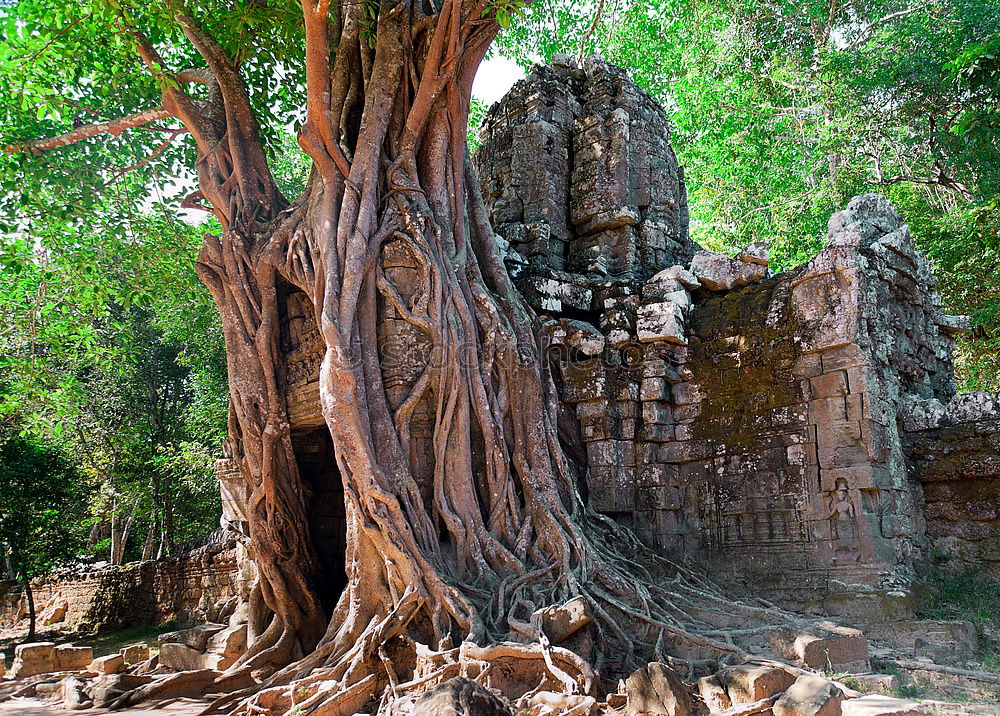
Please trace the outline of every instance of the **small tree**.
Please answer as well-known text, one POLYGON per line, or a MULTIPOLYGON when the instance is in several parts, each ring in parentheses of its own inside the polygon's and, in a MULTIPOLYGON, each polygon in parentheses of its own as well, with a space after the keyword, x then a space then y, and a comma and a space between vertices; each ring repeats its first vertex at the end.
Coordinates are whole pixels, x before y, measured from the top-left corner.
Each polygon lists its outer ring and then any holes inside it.
POLYGON ((0 542, 25 590, 29 611, 29 628, 26 641, 34 640, 36 618, 30 579, 49 570, 58 560, 72 556, 78 543, 82 523, 77 497, 79 482, 78 474, 59 451, 8 429, 0 432, 0 542))

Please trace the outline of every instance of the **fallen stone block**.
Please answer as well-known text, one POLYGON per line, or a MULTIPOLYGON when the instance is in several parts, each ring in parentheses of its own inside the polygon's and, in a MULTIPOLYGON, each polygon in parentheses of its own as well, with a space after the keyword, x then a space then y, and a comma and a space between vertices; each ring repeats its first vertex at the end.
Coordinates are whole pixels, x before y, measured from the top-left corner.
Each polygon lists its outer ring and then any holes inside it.
POLYGON ((799 676, 791 686, 777 700, 772 709, 774 716, 840 716, 844 694, 831 680, 818 676, 806 674, 799 676))
POLYGON ((91 647, 83 646, 77 647, 70 644, 56 646, 54 652, 56 670, 67 671, 86 670, 93 660, 93 651, 91 647))
POLYGON ((213 636, 208 643, 208 652, 213 658, 206 665, 221 671, 228 668, 240 658, 247 648, 247 624, 239 624, 227 628, 213 636))
POLYGON ((150 658, 150 649, 144 642, 123 647, 120 652, 126 663, 130 665, 137 664, 150 658))
POLYGON ((737 665, 723 668, 717 672, 716 677, 733 703, 750 703, 771 697, 782 692, 795 682, 796 677, 785 669, 769 666, 737 665))
POLYGON ((586 600, 582 597, 576 597, 561 605, 555 605, 539 610, 539 614, 542 628, 551 643, 558 644, 573 635, 580 629, 592 622, 592 616, 586 600))
POLYGON ((6 673, 6 658, 4 653, 0 653, 0 678, 4 677, 6 673))
POLYGON ((93 660, 90 665, 89 670, 102 675, 107 675, 116 674, 123 670, 124 666, 124 660, 121 654, 113 654, 102 657, 93 660))
POLYGON ((725 291, 738 287, 745 286, 766 277, 766 268, 758 264, 739 261, 722 254, 706 251, 698 251, 692 260, 691 267, 691 273, 695 275, 702 286, 713 291, 725 291))
POLYGON ((916 702, 880 695, 871 695, 845 701, 841 705, 841 716, 926 716, 934 712, 929 705, 922 705, 916 702))
POLYGON ((177 642, 168 642, 160 645, 159 660, 160 666, 173 671, 191 671, 205 668, 206 654, 183 643, 177 642))
POLYGON ((17 679, 56 671, 54 650, 56 645, 52 642, 36 642, 16 646, 10 675, 12 679, 17 679))
POLYGON ((769 245, 767 241, 756 241, 746 245, 737 256, 737 260, 747 263, 757 264, 766 267, 769 265, 769 245))
POLYGON ((699 679, 697 683, 698 691, 702 699, 709 708, 712 713, 729 709, 732 703, 725 689, 717 675, 710 675, 699 679))
POLYGON ((661 271, 652 277, 650 281, 657 282, 655 281, 675 280, 688 289, 692 290, 701 287, 700 282, 696 276, 681 265, 675 265, 661 271))
POLYGON ((498 697, 484 687, 464 677, 456 677, 446 681, 424 693, 414 704, 411 712, 412 716, 512 716, 512 709, 498 697))
POLYGON ((111 704, 127 692, 152 682, 154 677, 145 675, 115 674, 101 675, 85 687, 85 694, 93 703, 95 707, 102 708, 111 704))
POLYGON ((667 665, 656 662, 652 662, 645 667, 639 669, 629 676, 626 682, 627 705, 625 710, 626 716, 641 716, 647 714, 661 716, 689 716, 692 712, 692 704, 691 697, 686 686, 679 675, 667 665))
POLYGON ((57 697, 62 703, 64 709, 74 710, 88 708, 92 705, 92 700, 85 691, 83 682, 73 676, 67 676, 59 682, 58 689, 56 693, 57 697))
POLYGON ((158 638, 158 642, 161 647, 166 643, 179 643, 184 644, 200 652, 205 650, 209 639, 215 634, 226 628, 224 624, 206 623, 192 628, 161 634, 158 638))
POLYGON ((835 670, 861 673, 869 671, 869 660, 868 641, 860 630, 838 625, 825 621, 804 629, 788 628, 777 630, 771 633, 770 639, 772 647, 777 655, 800 665, 815 668, 831 668, 835 670))

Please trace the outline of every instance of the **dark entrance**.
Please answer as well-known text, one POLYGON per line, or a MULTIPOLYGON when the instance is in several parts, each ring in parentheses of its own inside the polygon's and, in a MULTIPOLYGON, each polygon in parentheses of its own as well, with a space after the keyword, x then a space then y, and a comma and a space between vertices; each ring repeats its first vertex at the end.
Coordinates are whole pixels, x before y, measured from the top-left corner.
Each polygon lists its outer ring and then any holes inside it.
POLYGON ((293 447, 300 476, 311 492, 306 499, 306 508, 312 539, 318 556, 319 570, 316 579, 322 604, 329 617, 347 582, 345 567, 346 537, 346 520, 343 487, 340 473, 336 463, 332 441, 326 426, 305 432, 293 433, 292 438, 293 447))

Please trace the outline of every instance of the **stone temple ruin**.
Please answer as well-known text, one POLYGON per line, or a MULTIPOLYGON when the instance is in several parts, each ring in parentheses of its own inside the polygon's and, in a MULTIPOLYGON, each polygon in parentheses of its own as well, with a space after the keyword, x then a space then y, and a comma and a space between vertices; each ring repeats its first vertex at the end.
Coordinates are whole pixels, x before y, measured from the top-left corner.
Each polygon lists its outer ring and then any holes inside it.
MULTIPOLYGON (((670 126, 660 106, 615 67, 593 58, 581 67, 567 59, 535 70, 488 112, 474 159, 498 244, 516 284, 544 320, 563 404, 560 429, 568 454, 577 460, 589 505, 630 527, 665 552, 794 607, 865 620, 908 611, 905 586, 933 558, 1000 571, 1000 401, 983 394, 957 395, 951 370, 955 336, 967 330, 967 318, 944 315, 929 262, 916 250, 905 222, 883 196, 861 195, 830 219, 826 247, 809 263, 776 275, 769 270, 766 243, 752 243, 734 258, 704 250, 690 238, 684 172, 669 144, 670 126)), ((317 397, 321 341, 304 297, 293 293, 286 297, 282 339, 288 362, 288 404, 301 471, 313 488, 310 521, 328 581, 326 600, 332 604, 343 585, 344 521, 341 488, 317 397)), ((243 497, 221 469, 227 519, 238 529, 243 497)), ((408 340, 406 324, 387 314, 381 332, 384 345, 408 340)), ((385 360, 405 396, 408 365, 385 360)), ((391 271, 410 271, 403 260, 391 271)))
MULTIPOLYGON (((690 238, 684 173, 669 145, 670 128, 663 110, 619 69, 592 57, 581 67, 566 58, 537 68, 488 113, 474 160, 498 246, 515 283, 543 320, 550 367, 561 396, 559 434, 590 507, 633 529, 653 547, 733 588, 813 615, 846 617, 875 642, 967 658, 976 635, 967 621, 914 621, 908 585, 930 565, 1000 574, 1000 396, 956 393, 951 364, 955 337, 969 328, 967 318, 944 315, 934 275, 899 214, 882 195, 859 196, 831 218, 825 247, 812 261, 776 275, 769 269, 767 243, 753 242, 734 257, 705 251, 690 238)), ((142 568, 88 576, 86 585, 55 580, 44 592, 63 600, 67 623, 93 622, 110 592, 137 609, 152 584, 171 584, 169 601, 147 605, 154 614, 171 609, 200 625, 160 636, 159 668, 199 675, 202 691, 247 648, 247 605, 254 569, 240 547, 228 542, 162 574, 142 568)), ((346 584, 344 492, 318 398, 322 344, 307 297, 287 286, 281 298, 281 348, 285 355, 288 411, 299 472, 309 490, 308 517, 321 568, 318 587, 329 612, 346 584)), ((698 689, 713 713, 766 697, 780 710, 776 695, 805 679, 769 666, 739 665, 700 679, 698 689), (754 687, 739 696, 734 673, 754 687)), ((792 633, 778 655, 808 667, 868 670, 868 644, 859 631, 824 622, 822 635, 792 633)), ((407 358, 419 336, 386 307, 378 331, 391 405, 405 399, 416 371, 407 358)), ((247 535, 245 509, 250 499, 231 459, 218 461, 226 532, 247 535)), ((14 674, 48 674, 65 659, 90 660, 90 652, 44 644, 18 646, 14 674)), ((385 269, 404 286, 413 266, 391 243, 382 249, 385 269)), ((85 690, 92 705, 108 705, 121 696, 118 681, 105 681, 85 690)), ((431 461, 432 405, 412 427, 427 438, 427 455, 414 454, 415 474, 431 461)), ((89 670, 112 675, 132 663, 126 651, 91 662, 89 670)), ((0 625, 19 617, 20 602, 0 595, 0 625)))
POLYGON ((661 108, 619 69, 592 58, 580 69, 571 60, 537 69, 488 113, 475 159, 484 195, 507 265, 524 295, 547 321, 571 444, 578 444, 590 503, 673 555, 702 565, 718 578, 736 580, 785 601, 864 619, 898 607, 900 588, 934 555, 954 566, 1000 567, 1000 402, 984 394, 956 395, 951 363, 955 336, 968 329, 967 318, 944 315, 930 264, 916 249, 906 224, 883 196, 862 195, 830 219, 826 246, 812 261, 778 275, 768 270, 767 244, 753 243, 734 258, 702 250, 689 236, 684 175, 669 144, 670 128, 661 108))
MULTIPOLYGON (((719 580, 735 582, 790 605, 863 620, 909 611, 905 586, 932 559, 1000 571, 1000 401, 984 394, 957 395, 952 374, 953 340, 967 328, 967 318, 944 315, 930 264, 916 249, 905 222, 882 195, 860 196, 831 218, 825 249, 803 266, 775 275, 769 269, 766 243, 752 243, 734 258, 704 250, 690 238, 684 173, 669 145, 670 127, 661 107, 614 66, 591 58, 579 69, 571 60, 537 68, 488 112, 474 159, 499 246, 518 287, 546 322, 552 366, 563 400, 560 433, 580 468, 588 503, 677 558, 699 564, 719 580)), ((300 469, 315 490, 310 517, 333 602, 341 589, 345 534, 340 483, 317 397, 321 341, 307 305, 290 293, 283 318, 283 345, 288 358, 288 403, 300 469)), ((241 497, 224 463, 220 471, 228 520, 239 529, 241 497)), ((386 315, 383 341, 405 340, 406 325, 386 315)), ((401 361, 398 383, 406 386, 407 366, 401 361)))

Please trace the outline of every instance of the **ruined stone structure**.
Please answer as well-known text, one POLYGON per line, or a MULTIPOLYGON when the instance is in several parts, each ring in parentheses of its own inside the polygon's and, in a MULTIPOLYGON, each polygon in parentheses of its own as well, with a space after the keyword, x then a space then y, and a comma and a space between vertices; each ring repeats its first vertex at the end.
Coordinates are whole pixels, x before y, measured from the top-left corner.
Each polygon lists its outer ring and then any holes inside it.
MULTIPOLYGON (((231 540, 204 546, 179 556, 157 561, 134 562, 124 565, 98 565, 67 569, 33 581, 32 586, 40 628, 57 627, 82 631, 121 628, 161 623, 170 620, 185 624, 222 619, 236 608, 240 599, 246 597, 248 586, 238 563, 236 546, 231 540)), ((0 582, 0 629, 27 624, 27 602, 20 585, 14 582, 0 582)))
MULTIPOLYGON (((753 243, 734 258, 705 251, 690 239, 684 175, 669 144, 670 128, 662 109, 619 69, 592 58, 581 67, 563 57, 551 66, 537 68, 486 115, 475 162, 499 246, 515 282, 545 321, 552 366, 563 402, 559 431, 591 507, 627 525, 661 549, 756 590, 829 612, 860 616, 887 609, 886 599, 934 554, 954 556, 953 564, 996 560, 998 529, 997 407, 984 398, 955 397, 951 359, 954 337, 965 329, 965 318, 944 316, 929 262, 919 254, 902 219, 881 195, 860 196, 830 220, 827 245, 812 261, 775 276, 768 268, 767 244, 753 243)), ((303 293, 288 293, 282 318, 282 347, 288 357, 288 404, 299 467, 312 491, 310 522, 328 585, 322 590, 330 604, 342 588, 344 537, 342 490, 318 403, 320 340, 311 306, 303 293)), ((429 352, 414 329, 384 306, 379 341, 392 407, 403 400, 429 352)), ((383 250, 387 276, 404 300, 413 258, 390 242, 383 250)), ((228 523, 239 532, 246 495, 236 495, 224 460, 220 470, 228 523)), ((411 457, 418 475, 423 457, 418 449, 411 457)), ((431 428, 415 419, 413 431, 431 428)))

